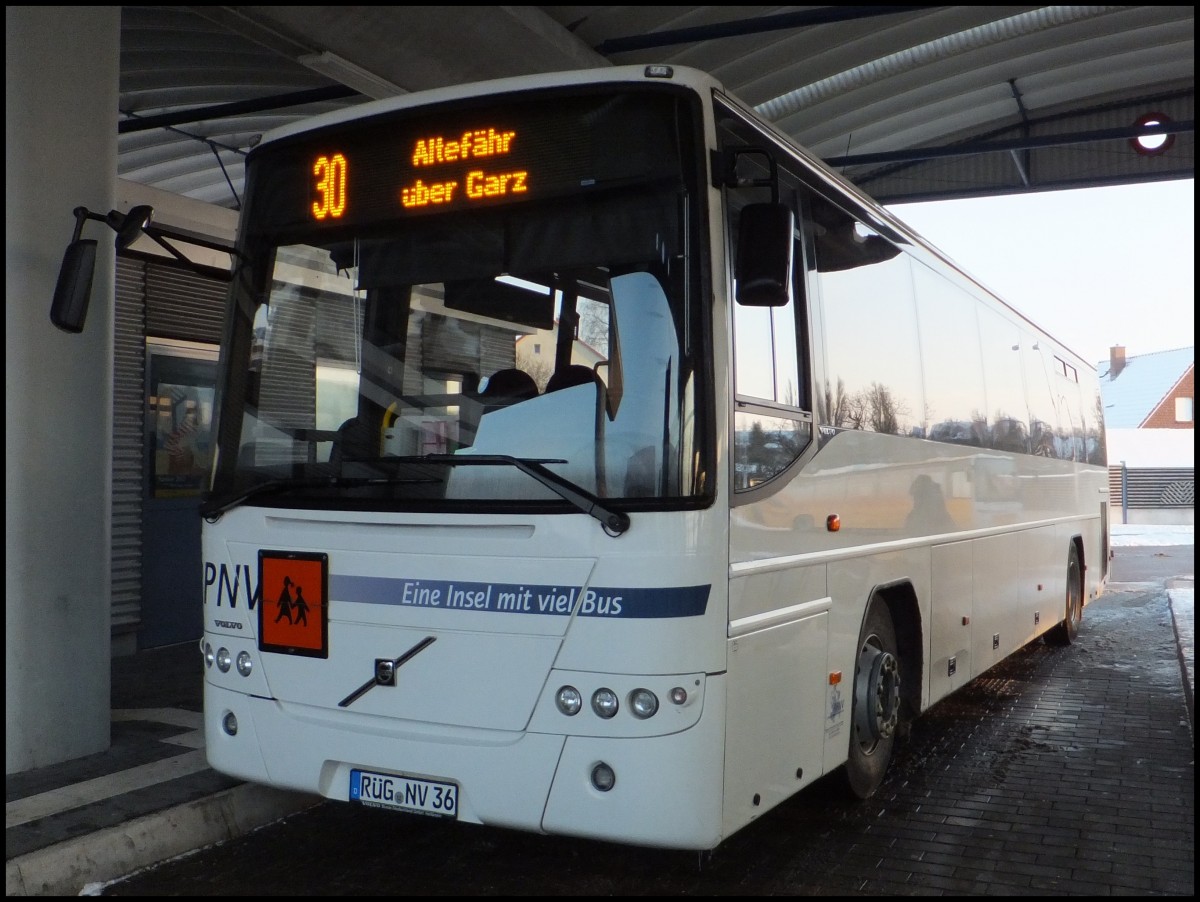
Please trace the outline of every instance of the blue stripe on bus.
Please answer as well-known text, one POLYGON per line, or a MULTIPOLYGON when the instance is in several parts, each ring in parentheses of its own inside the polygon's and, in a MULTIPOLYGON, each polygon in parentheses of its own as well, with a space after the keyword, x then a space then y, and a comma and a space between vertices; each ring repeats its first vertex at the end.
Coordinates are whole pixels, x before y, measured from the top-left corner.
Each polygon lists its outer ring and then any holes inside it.
POLYGON ((710 585, 659 588, 601 587, 589 588, 580 602, 578 587, 355 576, 331 574, 329 578, 330 599, 341 601, 417 608, 485 611, 494 613, 568 616, 579 601, 579 616, 618 618, 670 618, 700 616, 705 613, 710 590, 710 585))

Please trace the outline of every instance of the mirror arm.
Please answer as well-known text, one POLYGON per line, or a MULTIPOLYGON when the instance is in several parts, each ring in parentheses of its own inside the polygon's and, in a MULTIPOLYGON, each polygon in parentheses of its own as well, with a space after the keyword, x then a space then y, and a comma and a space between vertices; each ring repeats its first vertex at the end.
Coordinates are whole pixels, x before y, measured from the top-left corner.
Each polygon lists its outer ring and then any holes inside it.
POLYGON ((74 232, 72 238, 72 242, 80 240, 83 227, 86 221, 91 220, 99 222, 107 223, 107 218, 96 213, 91 212, 85 206, 77 206, 73 211, 76 221, 74 232))
POLYGON ((762 187, 771 189, 771 203, 778 203, 779 195, 777 163, 769 148, 752 146, 747 146, 712 151, 713 186, 719 188, 723 187, 734 188, 747 188, 762 187), (737 178, 737 162, 742 155, 759 154, 766 158, 770 176, 764 179, 753 179, 737 178))
POLYGON ((144 229, 143 233, 153 240, 178 260, 190 267, 194 265, 184 254, 172 245, 160 234, 156 230, 150 229, 144 229))

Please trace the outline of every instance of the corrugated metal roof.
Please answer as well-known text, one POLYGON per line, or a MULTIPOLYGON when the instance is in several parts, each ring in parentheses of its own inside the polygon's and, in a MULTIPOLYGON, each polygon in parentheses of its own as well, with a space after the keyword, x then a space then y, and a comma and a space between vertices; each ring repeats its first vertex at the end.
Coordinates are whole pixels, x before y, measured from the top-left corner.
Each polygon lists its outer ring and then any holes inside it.
POLYGON ((1116 376, 1111 376, 1111 359, 1100 361, 1097 365, 1107 429, 1133 429, 1139 427, 1194 364, 1194 346, 1128 357, 1116 376))
POLYGON ((1068 7, 624 6, 124 6, 122 12, 118 175, 123 179, 239 210, 245 155, 266 131, 321 111, 355 105, 376 97, 495 77, 613 64, 662 63, 703 69, 883 204, 1194 177, 1194 5, 1068 7), (1136 153, 1125 134, 1149 112, 1178 129, 1168 151, 1156 156, 1136 153))

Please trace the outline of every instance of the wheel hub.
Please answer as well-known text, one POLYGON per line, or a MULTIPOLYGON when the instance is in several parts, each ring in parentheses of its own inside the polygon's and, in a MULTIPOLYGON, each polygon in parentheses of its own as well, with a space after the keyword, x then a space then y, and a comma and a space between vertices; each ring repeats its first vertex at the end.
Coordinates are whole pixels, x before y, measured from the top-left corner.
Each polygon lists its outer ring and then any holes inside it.
POLYGON ((855 727, 862 742, 871 744, 893 736, 899 721, 900 695, 900 681, 898 660, 893 654, 873 646, 866 646, 860 655, 856 684, 855 727))

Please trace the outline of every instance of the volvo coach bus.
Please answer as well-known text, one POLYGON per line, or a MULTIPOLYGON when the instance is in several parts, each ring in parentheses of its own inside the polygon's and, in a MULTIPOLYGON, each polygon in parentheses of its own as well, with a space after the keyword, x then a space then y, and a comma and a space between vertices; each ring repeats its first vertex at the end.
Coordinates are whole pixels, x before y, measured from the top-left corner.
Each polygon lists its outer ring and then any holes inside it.
POLYGON ((314 119, 270 135, 251 152, 222 352, 217 452, 203 513, 205 734, 210 765, 237 778, 357 804, 508 828, 667 848, 709 849, 822 776, 839 772, 859 798, 877 791, 906 722, 1035 638, 1069 644, 1107 577, 1106 467, 1098 383, 1092 367, 963 272, 887 212, 698 71, 640 66, 527 77, 411 94, 314 119))

